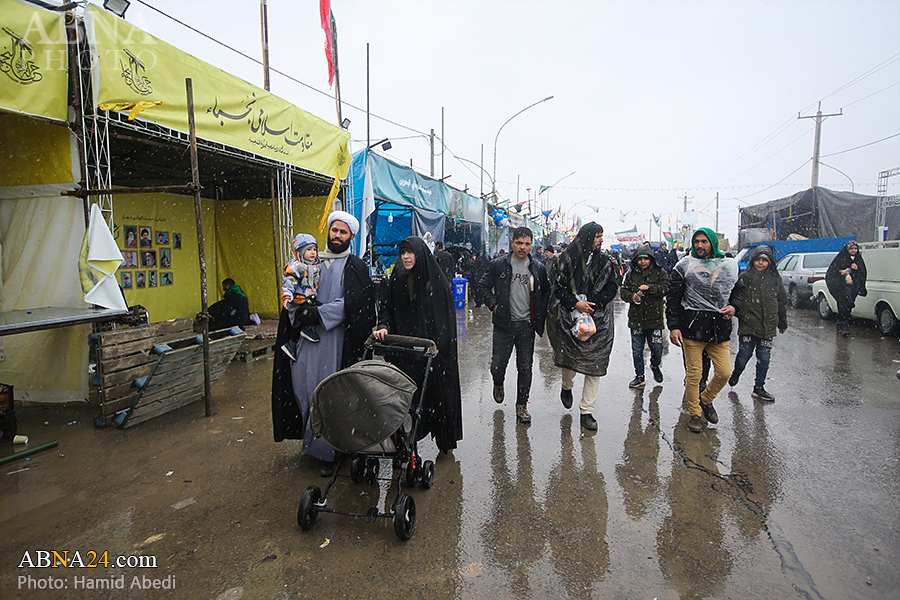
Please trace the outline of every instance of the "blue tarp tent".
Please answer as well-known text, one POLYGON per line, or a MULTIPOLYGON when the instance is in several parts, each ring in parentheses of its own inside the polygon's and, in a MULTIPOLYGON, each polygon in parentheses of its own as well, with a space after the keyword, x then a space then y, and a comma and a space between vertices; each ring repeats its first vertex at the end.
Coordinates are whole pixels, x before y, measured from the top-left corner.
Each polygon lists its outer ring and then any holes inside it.
POLYGON ((474 251, 481 250, 484 213, 484 204, 482 200, 394 162, 368 149, 354 153, 349 176, 348 210, 364 224, 354 243, 354 252, 363 255, 368 249, 359 247, 369 236, 376 253, 388 267, 396 260, 397 247, 404 238, 413 235, 425 237, 428 232, 437 241, 442 241, 447 245, 471 245, 474 251))

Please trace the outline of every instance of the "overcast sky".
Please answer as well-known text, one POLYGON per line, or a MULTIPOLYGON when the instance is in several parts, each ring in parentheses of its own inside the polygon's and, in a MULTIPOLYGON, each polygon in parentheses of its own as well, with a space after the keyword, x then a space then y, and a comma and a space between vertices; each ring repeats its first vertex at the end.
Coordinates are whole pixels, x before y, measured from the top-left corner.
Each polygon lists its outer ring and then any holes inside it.
MULTIPOLYGON (((435 175, 478 196, 483 146, 484 191, 490 191, 495 138, 504 122, 526 106, 552 96, 506 123, 497 141, 497 190, 506 199, 525 201, 541 187, 562 180, 549 191, 549 205, 567 207, 615 232, 635 226, 649 233, 652 212, 673 223, 685 205, 700 212, 700 225, 712 226, 719 192, 719 230, 736 240, 737 207, 791 195, 810 187, 815 124, 813 117, 821 100, 823 114, 841 113, 822 124, 820 186, 875 195, 878 172, 900 166, 900 6, 896 0, 728 1, 331 0, 337 27, 343 116, 351 118, 352 152, 366 146, 367 52, 372 141, 391 138, 390 157, 429 173, 429 130, 446 141, 446 153, 435 157, 435 175)), ((151 6, 257 60, 261 60, 260 0, 133 0, 125 19, 198 57, 262 87, 262 67, 147 7, 151 6)), ((267 0, 271 67, 302 84, 272 72, 271 91, 318 116, 336 123, 335 103, 330 95, 317 0, 267 0)), ((891 180, 890 194, 900 193, 900 174, 891 180)))

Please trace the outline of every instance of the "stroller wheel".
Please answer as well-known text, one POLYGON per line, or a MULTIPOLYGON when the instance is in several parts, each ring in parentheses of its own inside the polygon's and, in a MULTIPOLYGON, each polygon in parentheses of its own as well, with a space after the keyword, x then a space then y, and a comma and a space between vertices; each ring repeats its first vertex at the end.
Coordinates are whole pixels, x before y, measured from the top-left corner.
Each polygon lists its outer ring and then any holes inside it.
POLYGON ((359 456, 355 456, 351 462, 350 476, 352 481, 355 483, 360 483, 363 481, 365 474, 365 459, 359 456))
POLYGON ((434 481, 435 469, 433 461, 428 460, 423 463, 422 470, 421 484, 423 488, 430 489, 433 485, 434 481))
POLYGON ((299 526, 304 530, 309 530, 316 521, 318 510, 315 505, 319 500, 321 496, 321 490, 316 486, 309 486, 304 492, 300 502, 297 517, 299 526))
POLYGON ((394 525, 395 531, 399 538, 403 540, 407 540, 411 538, 415 528, 416 512, 414 499, 406 494, 402 494, 398 500, 394 508, 394 525))
POLYGON ((367 483, 372 484, 377 480, 379 474, 380 466, 380 462, 378 458, 371 457, 367 460, 365 474, 365 479, 367 483))

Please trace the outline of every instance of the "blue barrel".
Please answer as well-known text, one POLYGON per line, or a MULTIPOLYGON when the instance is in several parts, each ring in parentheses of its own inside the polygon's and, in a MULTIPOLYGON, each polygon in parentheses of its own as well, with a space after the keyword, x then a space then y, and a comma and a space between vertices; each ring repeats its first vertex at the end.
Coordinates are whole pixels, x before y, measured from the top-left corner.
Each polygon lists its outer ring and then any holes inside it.
POLYGON ((452 284, 453 290, 454 302, 457 309, 465 307, 467 299, 467 289, 468 279, 460 277, 455 277, 452 284))

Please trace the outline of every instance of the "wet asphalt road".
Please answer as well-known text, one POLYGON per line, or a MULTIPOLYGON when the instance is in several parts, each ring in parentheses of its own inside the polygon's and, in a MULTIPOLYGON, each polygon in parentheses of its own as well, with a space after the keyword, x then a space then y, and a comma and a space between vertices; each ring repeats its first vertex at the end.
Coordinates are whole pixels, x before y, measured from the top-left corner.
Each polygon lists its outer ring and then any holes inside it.
MULTIPOLYGON (((686 430, 680 350, 668 345, 662 362, 665 381, 635 392, 626 387, 633 374, 624 304, 617 304, 616 337, 609 375, 601 380, 596 434, 580 430, 576 404, 566 412, 558 400, 560 378, 545 338, 537 341, 530 427, 516 424, 512 402, 494 404, 489 374, 491 327, 486 309, 458 310, 465 439, 453 454, 437 456, 434 488, 411 490, 417 506, 417 527, 411 541, 399 541, 392 523, 321 513, 311 531, 301 531, 296 522, 298 502, 307 485, 323 486, 318 463, 300 455, 298 442, 273 443, 269 407, 271 358, 232 365, 214 392, 215 417, 204 418, 202 406, 191 406, 126 431, 92 429, 92 409, 27 407, 19 411, 20 432, 31 436, 31 446, 58 439, 59 448, 4 465, 0 477, 3 541, 0 547, 0 598, 566 598, 681 599, 708 598, 813 599, 900 598, 900 380, 900 342, 880 337, 864 323, 853 324, 854 337, 843 339, 811 310, 790 310, 788 334, 777 338, 767 387, 778 399, 773 405, 751 399, 753 361, 739 386, 723 390, 716 402, 720 424, 695 435, 686 430), (158 567, 18 568, 26 552, 36 559, 38 550, 109 552, 108 556, 153 556, 158 567), (175 590, 131 588, 136 577, 161 580, 174 576, 175 590), (75 589, 104 581, 123 582, 122 590, 75 589), (69 586, 61 590, 33 589, 50 577, 69 586)), ((365 485, 341 477, 327 497, 332 508, 363 512, 372 505, 386 511, 396 495, 396 484, 365 485)), ((424 458, 435 458, 437 450, 429 440, 419 446, 424 458)), ((506 384, 508 398, 514 395, 514 370, 511 365, 506 384)))

